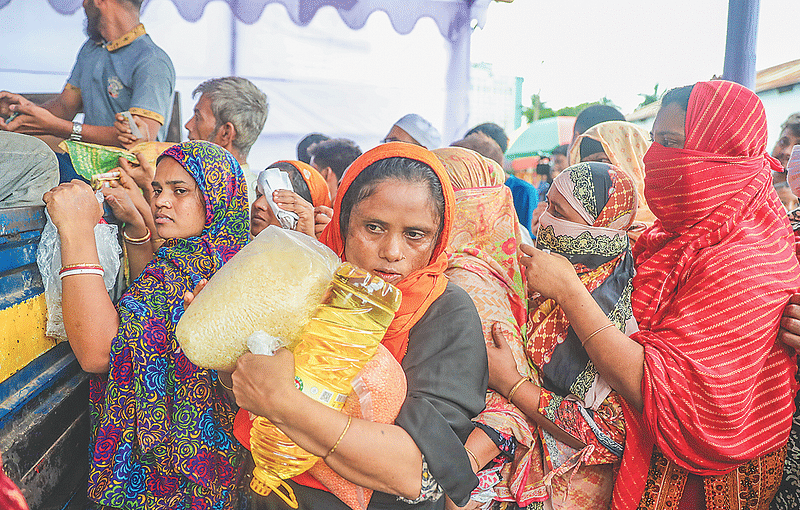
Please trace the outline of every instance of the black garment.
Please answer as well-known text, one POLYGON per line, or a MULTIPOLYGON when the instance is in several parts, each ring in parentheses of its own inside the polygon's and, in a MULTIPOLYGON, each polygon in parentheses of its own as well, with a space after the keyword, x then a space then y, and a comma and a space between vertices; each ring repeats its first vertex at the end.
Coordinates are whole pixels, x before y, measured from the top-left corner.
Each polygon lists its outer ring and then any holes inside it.
MULTIPOLYGON (((471 419, 483 411, 488 380, 488 363, 480 319, 474 304, 468 294, 453 283, 448 283, 446 290, 430 307, 426 313, 410 331, 408 349, 402 363, 408 386, 407 396, 395 423, 409 433, 421 451, 435 480, 456 503, 464 505, 478 482, 463 446, 474 427, 471 419)), ((348 510, 347 506, 330 493, 296 484, 290 481, 301 509, 328 510, 348 510)), ((429 510, 444 509, 444 496, 435 501, 425 501, 412 505, 399 501, 396 496, 375 491, 368 506, 370 510, 399 509, 429 510)), ((289 508, 280 498, 273 494, 265 498, 251 493, 251 510, 276 510, 289 508)))

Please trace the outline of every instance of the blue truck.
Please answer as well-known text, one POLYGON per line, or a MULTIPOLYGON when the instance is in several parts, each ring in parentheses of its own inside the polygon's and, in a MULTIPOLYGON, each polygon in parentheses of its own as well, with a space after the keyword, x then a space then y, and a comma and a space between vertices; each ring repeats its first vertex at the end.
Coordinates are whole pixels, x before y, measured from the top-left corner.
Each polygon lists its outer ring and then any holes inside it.
POLYGON ((88 374, 82 371, 67 342, 57 342, 45 335, 47 312, 42 281, 36 262, 37 247, 45 221, 44 207, 0 208, 0 449, 5 473, 19 486, 32 510, 74 510, 87 508, 86 483, 88 472, 89 409, 88 400, 88 374))

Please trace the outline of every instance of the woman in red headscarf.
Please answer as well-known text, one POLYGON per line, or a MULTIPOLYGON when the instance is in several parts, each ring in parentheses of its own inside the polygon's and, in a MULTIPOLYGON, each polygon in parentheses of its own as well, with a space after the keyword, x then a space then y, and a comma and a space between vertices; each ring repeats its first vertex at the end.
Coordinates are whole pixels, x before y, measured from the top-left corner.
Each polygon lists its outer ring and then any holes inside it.
POLYGON ((758 96, 739 84, 713 80, 666 94, 653 127, 654 142, 646 155, 645 195, 657 222, 641 236, 634 248, 636 266, 631 303, 640 331, 628 336, 616 329, 590 296, 567 260, 526 246, 524 261, 530 287, 560 304, 597 370, 625 400, 626 439, 622 464, 615 484, 613 505, 615 509, 652 508, 767 508, 779 484, 792 415, 796 365, 785 347, 775 342, 783 306, 800 284, 800 268, 794 255, 792 234, 781 204, 771 185, 770 169, 778 169, 778 163, 766 153, 766 117, 758 96))
MULTIPOLYGON (((475 461, 462 446, 474 428, 471 419, 483 409, 488 376, 486 354, 480 320, 470 296, 446 279, 447 247, 453 220, 454 194, 446 172, 436 155, 423 148, 405 143, 386 143, 362 155, 348 169, 337 193, 332 219, 320 239, 342 258, 400 288, 403 301, 382 342, 401 364, 408 382, 407 396, 393 426, 349 417, 310 399, 294 387, 293 354, 281 349, 274 357, 245 354, 238 362, 232 381, 237 404, 255 414, 267 417, 302 448, 325 459, 328 466, 350 482, 374 490, 368 508, 444 509, 445 495, 458 504, 465 504, 478 481, 471 468, 475 461)), ((289 483, 302 508, 346 509, 344 503, 306 478, 302 481, 316 487, 289 483)), ((287 508, 273 493, 265 498, 253 497, 252 508, 287 508)))

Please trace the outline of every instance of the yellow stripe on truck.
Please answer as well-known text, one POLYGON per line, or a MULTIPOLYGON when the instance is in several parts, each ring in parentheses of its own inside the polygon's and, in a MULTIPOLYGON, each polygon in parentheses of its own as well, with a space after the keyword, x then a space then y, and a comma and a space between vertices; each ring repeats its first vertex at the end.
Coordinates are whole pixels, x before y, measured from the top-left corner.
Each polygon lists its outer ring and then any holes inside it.
POLYGON ((47 310, 44 294, 39 295, 0 311, 0 383, 43 353, 52 348, 58 342, 45 336, 47 315, 47 310))

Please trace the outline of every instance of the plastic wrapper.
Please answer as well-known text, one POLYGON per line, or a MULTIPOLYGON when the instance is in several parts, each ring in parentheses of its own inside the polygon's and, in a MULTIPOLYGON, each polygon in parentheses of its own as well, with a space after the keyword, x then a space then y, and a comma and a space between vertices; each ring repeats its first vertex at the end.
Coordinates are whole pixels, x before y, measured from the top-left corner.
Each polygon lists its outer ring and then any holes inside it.
MULTIPOLYGON (((61 244, 57 229, 50 218, 46 210, 47 222, 42 232, 37 253, 37 263, 42 278, 48 313, 46 335, 61 340, 66 340, 66 332, 64 326, 61 300, 62 290, 62 284, 59 274, 62 264, 60 248, 61 244)), ((121 249, 118 239, 118 226, 100 222, 94 229, 95 239, 100 264, 104 270, 103 280, 107 291, 111 291, 117 281, 120 264, 121 249)), ((102 193, 98 191, 95 196, 102 205, 104 199, 102 193)))
POLYGON ((232 371, 238 358, 248 351, 248 338, 257 331, 279 338, 283 345, 290 346, 299 341, 301 331, 311 318, 340 262, 333 251, 307 235, 271 226, 264 230, 225 264, 214 276, 186 310, 176 329, 176 337, 187 357, 198 366, 217 370, 232 371))
POLYGON ((142 153, 154 168, 156 161, 163 151, 175 144, 162 142, 141 142, 133 146, 128 150, 119 147, 105 146, 69 140, 65 140, 60 143, 59 147, 69 153, 72 164, 77 174, 88 180, 94 175, 110 171, 119 166, 118 161, 119 157, 123 157, 132 163, 138 166, 137 154, 142 153))

